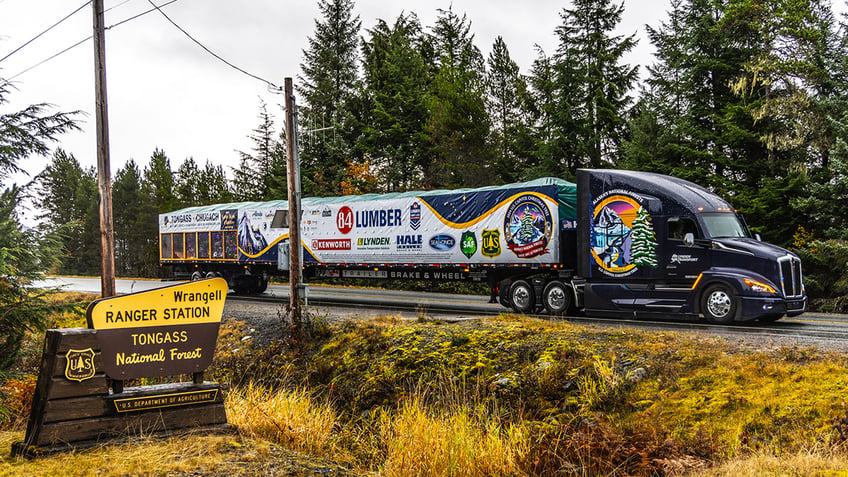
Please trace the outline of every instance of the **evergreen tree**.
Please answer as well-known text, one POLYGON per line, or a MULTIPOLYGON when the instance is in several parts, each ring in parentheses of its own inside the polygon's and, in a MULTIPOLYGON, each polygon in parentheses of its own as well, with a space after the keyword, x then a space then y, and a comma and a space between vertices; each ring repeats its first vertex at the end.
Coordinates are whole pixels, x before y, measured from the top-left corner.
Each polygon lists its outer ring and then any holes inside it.
MULTIPOLYGON (((175 189, 175 193, 180 208, 189 207, 200 205, 198 189, 202 179, 198 166, 193 158, 190 157, 185 159, 176 172, 175 189)), ((240 200, 254 200, 252 199, 237 199, 240 200)))
POLYGON ((158 214, 153 205, 153 197, 147 194, 142 185, 142 176, 136 163, 131 159, 117 173, 112 185, 115 256, 115 273, 122 276, 155 276, 158 260, 158 214))
POLYGON ((144 184, 147 189, 147 194, 152 196, 157 212, 162 213, 173 211, 179 208, 178 202, 175 191, 175 185, 174 174, 171 169, 170 160, 163 150, 156 148, 153 153, 148 166, 144 168, 144 184))
POLYGON ((473 43, 474 37, 470 30, 470 24, 464 14, 461 18, 451 10, 440 10, 430 38, 435 58, 435 73, 428 107, 430 115, 427 127, 427 134, 433 146, 430 159, 423 166, 423 179, 425 187, 479 186, 491 183, 493 175, 486 140, 489 134, 489 119, 485 106, 485 68, 482 53, 473 43))
MULTIPOLYGON (((0 372, 6 371, 15 361, 27 331, 44 328, 49 308, 45 302, 43 293, 33 291, 27 286, 34 280, 43 276, 43 272, 53 265, 59 255, 59 246, 54 235, 45 230, 26 229, 19 220, 20 209, 24 194, 21 188, 14 185, 8 185, 0 195, 0 228, 3 232, 0 236, 0 372)), ((5 184, 10 175, 21 170, 19 162, 35 155, 46 155, 49 151, 49 145, 60 134, 77 128, 73 118, 74 113, 62 113, 48 114, 46 104, 30 105, 20 111, 0 114, 0 180, 5 184)), ((0 79, 0 105, 6 104, 10 86, 7 81, 0 79)))
POLYGON ((611 0, 574 0, 572 8, 564 10, 562 14, 563 23, 556 30, 560 41, 555 61, 555 83, 559 99, 553 125, 560 130, 561 139, 575 145, 564 144, 561 149, 572 157, 564 156, 566 170, 572 172, 575 167, 604 167, 615 163, 619 155, 619 149, 625 137, 625 113, 632 99, 628 94, 637 77, 638 67, 632 67, 621 63, 623 56, 636 45, 635 34, 627 37, 610 35, 620 23, 625 4, 613 5, 611 0))
POLYGON ((260 104, 260 124, 254 129, 249 137, 253 142, 253 155, 240 151, 240 164, 238 168, 233 169, 233 193, 239 201, 263 201, 287 197, 287 183, 285 145, 276 139, 280 136, 274 131, 274 118, 267 110, 266 105, 263 100, 260 104))
MULTIPOLYGON (((208 205, 233 202, 233 197, 225 174, 222 165, 215 165, 208 159, 201 174, 202 179, 198 185, 197 191, 198 205, 208 205)), ((281 196, 285 197, 285 191, 283 191, 281 196)), ((271 197, 272 199, 281 197, 271 197)), ((282 177, 285 178, 285 172, 282 177)))
POLYGON ((99 243, 99 209, 96 201, 97 193, 96 173, 93 168, 84 171, 74 156, 66 153, 62 149, 58 149, 53 156, 52 162, 34 179, 40 199, 39 205, 42 212, 38 218, 46 228, 59 234, 63 251, 57 272, 65 274, 91 275, 99 273, 100 261, 99 257, 100 247, 94 245, 99 243))
POLYGON ((493 151, 495 173, 501 182, 509 183, 520 180, 524 175, 525 168, 532 150, 532 129, 528 127, 529 115, 526 107, 527 95, 527 81, 519 72, 519 66, 511 59, 507 46, 500 35, 495 41, 488 59, 488 107, 492 125, 490 140, 493 151))
POLYGON ((640 207, 633 222, 630 235, 632 243, 631 250, 631 263, 640 266, 648 266, 654 268, 658 267, 658 262, 656 252, 657 245, 656 238, 650 216, 644 208, 640 207))
POLYGON ((424 165, 428 158, 428 145, 425 130, 428 116, 427 97, 431 76, 424 53, 425 45, 419 21, 414 14, 399 16, 391 28, 384 20, 379 20, 374 28, 368 31, 369 39, 363 44, 364 68, 364 88, 362 94, 365 112, 361 136, 357 139, 357 147, 371 162, 379 174, 378 181, 380 188, 387 191, 401 191, 415 188, 422 182, 424 165))
POLYGON ((301 171, 303 191, 305 195, 319 195, 334 194, 339 192, 347 160, 351 158, 351 146, 360 133, 353 115, 355 94, 358 90, 358 68, 360 48, 359 35, 361 24, 358 16, 353 16, 353 0, 319 0, 318 5, 323 17, 322 21, 316 20, 314 36, 308 38, 309 47, 303 51, 304 61, 301 65, 302 73, 297 90, 306 103, 300 110, 301 129, 306 131, 302 134, 301 171))

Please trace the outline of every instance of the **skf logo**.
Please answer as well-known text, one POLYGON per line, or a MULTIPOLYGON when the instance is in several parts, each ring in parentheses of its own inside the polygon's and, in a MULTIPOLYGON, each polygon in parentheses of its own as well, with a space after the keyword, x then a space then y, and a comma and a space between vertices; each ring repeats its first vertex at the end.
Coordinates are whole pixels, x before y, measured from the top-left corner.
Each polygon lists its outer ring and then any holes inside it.
POLYGON ((481 250, 482 255, 489 258, 495 258, 501 254, 500 237, 500 231, 496 229, 492 230, 488 230, 484 229, 481 234, 482 245, 481 250))
POLYGON ((66 362, 65 377, 69 380, 82 381, 92 378, 95 374, 94 360, 95 354, 91 348, 80 350, 69 349, 66 355, 66 362))

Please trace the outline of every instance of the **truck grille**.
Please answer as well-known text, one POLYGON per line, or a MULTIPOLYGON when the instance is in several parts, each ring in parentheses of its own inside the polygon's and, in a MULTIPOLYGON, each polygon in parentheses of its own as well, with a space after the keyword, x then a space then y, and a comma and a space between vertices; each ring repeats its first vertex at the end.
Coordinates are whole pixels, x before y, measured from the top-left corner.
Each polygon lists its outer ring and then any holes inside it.
POLYGON ((778 266, 780 274, 780 280, 784 297, 789 298, 803 296, 803 287, 801 265, 801 261, 797 258, 788 256, 778 259, 778 266))

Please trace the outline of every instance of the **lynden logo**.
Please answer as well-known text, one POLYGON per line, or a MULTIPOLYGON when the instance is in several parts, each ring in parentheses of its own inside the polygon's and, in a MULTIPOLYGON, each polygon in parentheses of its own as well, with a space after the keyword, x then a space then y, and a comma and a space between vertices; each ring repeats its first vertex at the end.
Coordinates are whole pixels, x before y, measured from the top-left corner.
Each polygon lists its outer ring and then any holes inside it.
POLYGON ((420 227, 421 221, 421 207, 418 202, 414 202, 410 207, 410 226, 412 230, 416 230, 420 227))
POLYGON ((351 250, 351 239, 312 239, 312 250, 351 250))
POLYGON ((391 241, 389 237, 362 237, 357 239, 357 246, 362 247, 385 246, 390 245, 391 241))
POLYGON ((95 374, 95 368, 94 364, 95 352, 90 348, 83 350, 79 350, 69 349, 66 355, 66 362, 65 377, 69 380, 82 381, 92 378, 95 374))
POLYGON ((397 250, 422 250, 422 235, 397 235, 397 250))
POLYGON ((443 251, 447 251, 453 249, 457 241, 452 236, 445 234, 440 234, 430 238, 429 243, 430 247, 436 250, 443 251))

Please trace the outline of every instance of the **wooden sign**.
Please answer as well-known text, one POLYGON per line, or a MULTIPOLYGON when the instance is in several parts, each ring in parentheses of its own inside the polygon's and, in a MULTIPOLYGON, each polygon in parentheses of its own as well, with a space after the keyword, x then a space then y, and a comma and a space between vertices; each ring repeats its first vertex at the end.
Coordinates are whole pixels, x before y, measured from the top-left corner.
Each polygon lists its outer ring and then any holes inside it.
POLYGON ((222 278, 214 278, 134 294, 103 299, 94 302, 88 307, 87 316, 89 327, 97 330, 106 373, 111 378, 121 380, 145 377, 166 376, 201 372, 211 364, 228 287, 226 280, 222 278))
POLYGON ((92 302, 87 313, 89 328, 47 330, 41 365, 24 442, 12 444, 13 454, 32 456, 90 446, 106 440, 119 439, 138 434, 165 432, 188 428, 229 429, 224 406, 224 385, 203 381, 203 372, 212 361, 227 290, 227 281, 216 278, 92 302), (193 373, 193 382, 124 388, 123 379, 184 374, 193 373))

